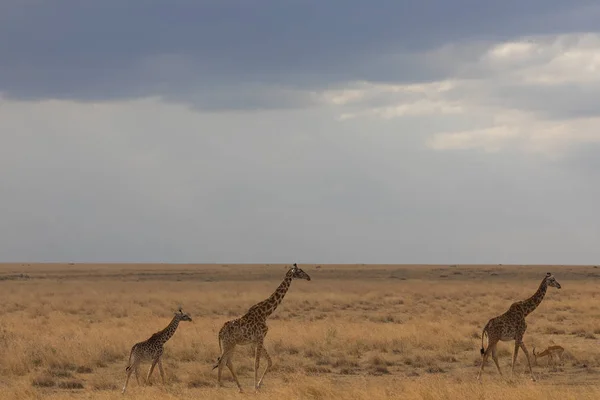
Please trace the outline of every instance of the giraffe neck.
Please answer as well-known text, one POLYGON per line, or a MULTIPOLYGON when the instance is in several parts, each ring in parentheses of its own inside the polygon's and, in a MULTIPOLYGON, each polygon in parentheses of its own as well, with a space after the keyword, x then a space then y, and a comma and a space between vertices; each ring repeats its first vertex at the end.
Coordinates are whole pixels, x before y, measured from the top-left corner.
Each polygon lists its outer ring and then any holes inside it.
POLYGON ((522 306, 525 316, 526 316, 536 309, 542 301, 546 293, 547 289, 547 283, 545 278, 540 285, 538 289, 534 294, 534 295, 527 299, 522 302, 522 306))
POLYGON ((166 342, 172 337, 176 330, 181 319, 176 315, 172 320, 167 327, 153 335, 157 343, 162 345, 166 342))
POLYGON ((292 280, 292 274, 288 273, 273 294, 268 298, 252 307, 251 311, 257 312, 266 319, 274 312, 283 299, 289 288, 292 280))

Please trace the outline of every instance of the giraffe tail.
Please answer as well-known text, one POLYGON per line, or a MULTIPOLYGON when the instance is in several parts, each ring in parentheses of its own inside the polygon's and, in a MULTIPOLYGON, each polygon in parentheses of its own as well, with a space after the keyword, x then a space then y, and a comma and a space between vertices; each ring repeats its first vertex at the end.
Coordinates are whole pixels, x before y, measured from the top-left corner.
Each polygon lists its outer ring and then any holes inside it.
POLYGON ((484 336, 487 336, 487 330, 488 326, 487 323, 482 332, 481 339, 481 347, 480 351, 481 355, 484 355, 485 351, 484 344, 484 336))
MULTIPOLYGON (((219 365, 222 357, 222 354, 221 356, 217 358, 217 362, 216 363, 213 367, 212 370, 216 369, 219 365)), ((221 354, 222 352, 222 348, 221 337, 221 332, 219 332, 219 347, 221 354)))
POLYGON ((129 358, 128 360, 128 364, 126 368, 127 373, 131 368, 132 366, 131 360, 132 362, 132 357, 135 346, 133 346, 130 352, 129 358))

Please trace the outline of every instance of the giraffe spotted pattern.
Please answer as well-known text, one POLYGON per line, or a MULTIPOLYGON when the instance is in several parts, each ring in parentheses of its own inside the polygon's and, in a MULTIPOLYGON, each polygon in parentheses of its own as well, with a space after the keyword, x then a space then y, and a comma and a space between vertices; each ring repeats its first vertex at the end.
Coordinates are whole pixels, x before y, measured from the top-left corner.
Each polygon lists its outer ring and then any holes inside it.
POLYGON ((310 281, 311 277, 293 263, 293 267, 289 269, 280 285, 270 297, 254 305, 242 317, 226 322, 221 329, 218 336, 221 353, 213 369, 218 368, 217 383, 221 386, 222 369, 226 365, 230 371, 241 393, 243 391, 236 374, 231 359, 236 345, 253 345, 255 349, 254 380, 256 391, 260 388, 264 377, 272 365, 272 360, 264 346, 264 340, 268 330, 266 320, 275 310, 281 302, 288 290, 293 279, 303 279, 310 281), (258 379, 258 372, 261 356, 266 359, 267 365, 260 379, 258 379))
POLYGON ((126 368, 127 374, 126 381, 121 393, 125 393, 127 386, 129 380, 132 372, 135 372, 137 383, 140 384, 139 377, 139 366, 142 361, 152 361, 146 380, 148 382, 157 363, 163 384, 165 383, 164 374, 161 358, 164 349, 164 345, 173 335, 177 329, 180 321, 192 321, 191 317, 180 309, 175 314, 172 320, 167 327, 160 331, 153 334, 150 338, 145 341, 137 343, 132 347, 129 358, 128 365, 126 368))
POLYGON ((548 286, 554 287, 560 290, 561 286, 551 273, 547 273, 534 295, 525 300, 513 303, 505 313, 489 320, 482 332, 482 346, 481 350, 482 362, 477 378, 479 380, 483 371, 485 363, 491 353, 493 359, 501 376, 502 374, 496 352, 496 346, 499 341, 515 341, 515 345, 512 363, 512 372, 513 374, 519 348, 521 348, 526 355, 532 380, 535 380, 531 365, 529 353, 523 341, 523 337, 527 327, 525 317, 537 308, 542 301, 546 293, 548 286), (487 350, 484 349, 483 340, 486 334, 488 337, 488 345, 487 350))

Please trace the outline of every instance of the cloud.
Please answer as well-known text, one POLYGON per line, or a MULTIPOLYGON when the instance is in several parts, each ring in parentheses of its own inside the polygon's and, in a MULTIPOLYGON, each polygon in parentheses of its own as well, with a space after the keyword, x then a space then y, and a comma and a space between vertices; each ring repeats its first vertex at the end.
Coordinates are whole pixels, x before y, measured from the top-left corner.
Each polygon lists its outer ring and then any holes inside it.
POLYGON ((345 109, 352 110, 341 115, 340 119, 345 120, 363 116, 374 116, 386 119, 407 116, 456 114, 463 112, 459 104, 448 101, 443 97, 445 93, 455 88, 455 84, 451 81, 443 81, 429 83, 404 85, 396 84, 379 84, 367 82, 358 82, 346 88, 324 91, 321 95, 324 102, 337 106, 341 106, 345 109))
POLYGON ((3 189, 2 228, 0 232, 0 253, 4 261, 261 262, 531 262, 591 262, 598 256, 596 244, 600 234, 588 216, 595 210, 597 195, 590 183, 598 178, 592 168, 584 179, 575 168, 537 158, 523 157, 517 153, 435 152, 422 146, 423 137, 419 130, 430 116, 384 119, 373 115, 348 121, 335 121, 333 109, 323 108, 245 112, 197 112, 184 105, 152 98, 114 102, 87 102, 61 101, 19 102, 4 99, 0 105, 0 126, 4 144, 0 150, 0 184, 3 189))
POLYGON ((362 82, 327 91, 323 95, 324 101, 339 108, 339 119, 344 120, 365 117, 394 118, 416 116, 427 116, 445 122, 445 127, 427 133, 426 145, 435 150, 480 149, 490 152, 516 148, 524 151, 545 154, 555 157, 567 153, 570 147, 580 143, 592 143, 600 141, 600 135, 595 128, 600 121, 600 114, 595 100, 600 94, 600 34, 585 33, 568 35, 529 37, 502 43, 452 45, 453 52, 444 47, 422 55, 422 60, 431 59, 451 67, 455 71, 452 79, 415 84, 402 84, 362 82), (472 54, 461 65, 457 58, 457 54, 472 54))
MULTIPOLYGON (((72 0, 62 0, 57 3, 3 1, 0 16, 0 36, 11 39, 0 42, 0 93, 15 99, 62 99, 94 101, 162 96, 192 103, 201 108, 218 103, 226 110, 228 103, 217 99, 226 95, 239 108, 236 97, 227 95, 235 87, 248 85, 257 87, 246 95, 248 108, 280 106, 279 97, 261 94, 263 84, 268 93, 279 87, 318 90, 328 86, 357 81, 401 82, 405 83, 447 79, 454 71, 441 63, 422 63, 418 55, 444 46, 476 40, 499 41, 535 34, 552 34, 596 29, 600 8, 595 3, 585 0, 568 2, 535 0, 527 3, 509 1, 487 4, 465 0, 450 3, 438 0, 409 5, 393 1, 381 0, 367 4, 359 0, 326 2, 264 0, 247 3, 232 0, 193 2, 182 0, 169 3, 139 0, 126 3, 110 0, 95 4, 85 4, 72 0), (223 88, 226 94, 215 94, 223 88)), ((307 104, 302 100, 292 100, 292 104, 307 104)))
POLYGON ((521 132, 510 127, 504 126, 498 126, 481 130, 476 130, 463 132, 439 133, 429 140, 428 145, 435 150, 462 149, 482 148, 486 151, 491 152, 495 152, 500 151, 505 144, 510 141, 515 139, 521 132))
POLYGON ((3 101, 0 109, 3 140, 0 182, 6 191, 2 253, 5 259, 53 260, 154 260, 191 261, 199 257, 206 261, 227 259, 242 262, 267 258, 285 260, 300 257, 304 253, 325 254, 326 243, 314 239, 311 230, 322 230, 315 238, 332 229, 349 229, 356 219, 349 210, 363 202, 367 208, 379 203, 364 197, 364 190, 384 200, 387 188, 359 167, 348 171, 348 165, 355 164, 353 157, 343 152, 335 139, 343 138, 340 133, 323 138, 327 125, 322 115, 306 111, 213 114, 197 113, 181 105, 165 103, 154 98, 134 101, 99 103, 83 103, 59 101, 29 102, 3 101), (344 207, 347 198, 355 199, 344 207))

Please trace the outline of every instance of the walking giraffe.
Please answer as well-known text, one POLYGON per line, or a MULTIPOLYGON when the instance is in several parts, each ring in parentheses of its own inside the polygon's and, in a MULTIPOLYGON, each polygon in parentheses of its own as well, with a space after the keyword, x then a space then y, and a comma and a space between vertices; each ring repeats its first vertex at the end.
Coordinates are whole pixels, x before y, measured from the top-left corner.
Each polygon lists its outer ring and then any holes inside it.
POLYGON ((128 365, 126 368, 127 374, 126 381, 122 390, 124 394, 132 372, 135 371, 136 380, 139 386, 139 379, 138 372, 139 366, 142 361, 152 361, 146 380, 147 384, 149 382, 151 375, 156 365, 158 366, 163 385, 165 382, 161 358, 164 349, 164 345, 174 334, 178 326, 180 321, 192 321, 191 317, 179 308, 172 320, 167 327, 160 331, 153 334, 150 338, 145 341, 137 343, 132 347, 129 358, 128 365))
POLYGON ((496 352, 496 346, 499 341, 515 341, 515 345, 512 363, 512 371, 513 375, 519 347, 523 350, 527 358, 529 368, 531 375, 531 379, 535 382, 528 351, 523 342, 523 337, 527 327, 525 317, 537 308, 545 296, 548 286, 552 286, 560 290, 561 286, 551 273, 547 273, 534 295, 525 300, 513 303, 507 312, 488 321, 482 333, 482 345, 481 349, 482 361, 480 369, 477 378, 479 380, 490 352, 500 374, 502 375, 496 352), (488 348, 484 351, 483 340, 486 333, 488 337, 488 348))
POLYGON ((242 388, 234 370, 231 359, 236 345, 243 345, 252 344, 255 348, 254 378, 255 390, 259 389, 265 375, 272 365, 272 361, 263 344, 268 328, 266 320, 275 310, 281 302, 288 290, 293 279, 303 279, 310 281, 311 277, 295 264, 287 272, 281 284, 269 298, 254 305, 242 317, 226 322, 220 330, 218 335, 221 354, 212 370, 218 368, 218 386, 221 386, 222 367, 226 365, 230 371, 237 385, 240 392, 242 392, 242 388), (258 381, 258 370, 261 356, 265 357, 268 364, 258 381))

